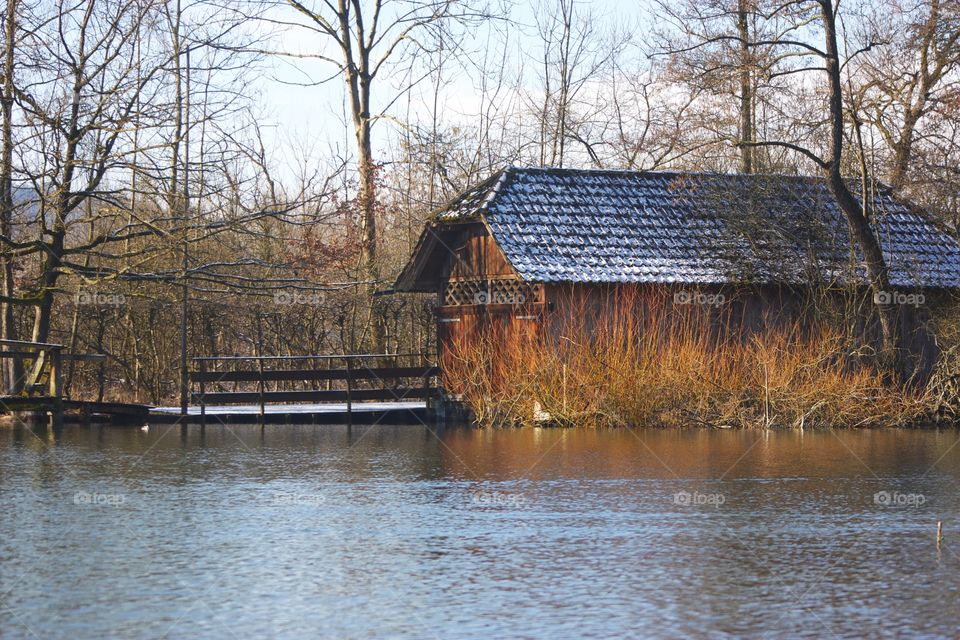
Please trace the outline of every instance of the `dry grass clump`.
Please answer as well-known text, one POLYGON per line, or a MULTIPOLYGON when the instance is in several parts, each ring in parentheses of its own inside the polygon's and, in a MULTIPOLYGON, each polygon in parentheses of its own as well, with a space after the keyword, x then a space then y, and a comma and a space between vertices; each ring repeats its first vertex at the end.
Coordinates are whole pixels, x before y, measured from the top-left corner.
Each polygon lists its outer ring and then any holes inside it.
POLYGON ((480 333, 453 346, 443 362, 446 388, 466 400, 481 425, 519 425, 545 421, 558 425, 607 426, 840 427, 903 425, 921 420, 926 406, 922 392, 888 382, 874 368, 851 357, 843 335, 825 328, 782 326, 750 334, 733 335, 717 327, 726 326, 716 311, 693 305, 675 306, 664 296, 618 294, 613 304, 595 314, 583 308, 555 320, 554 329, 536 332, 521 327, 480 333))

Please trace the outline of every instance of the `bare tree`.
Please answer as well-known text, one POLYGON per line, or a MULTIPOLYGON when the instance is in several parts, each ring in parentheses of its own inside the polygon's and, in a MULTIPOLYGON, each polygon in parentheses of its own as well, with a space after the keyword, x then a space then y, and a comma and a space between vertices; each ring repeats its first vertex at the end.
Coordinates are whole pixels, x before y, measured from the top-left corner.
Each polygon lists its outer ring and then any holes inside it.
MULTIPOLYGON (((7 0, 4 16, 3 83, 0 104, 2 108, 2 138, 0 142, 0 237, 13 238, 12 229, 14 214, 13 152, 14 148, 13 127, 15 92, 14 78, 18 35, 18 0, 7 0)), ((0 246, 0 317, 0 339, 13 339, 17 337, 14 320, 14 283, 13 260, 7 242, 0 246)), ((22 374, 18 369, 21 360, 15 359, 4 359, 4 385, 8 392, 14 392, 22 374)))
MULTIPOLYGON (((360 269, 372 310, 375 292, 381 281, 381 271, 378 259, 378 165, 373 152, 372 127, 376 121, 385 117, 390 107, 418 81, 413 80, 392 96, 378 110, 373 103, 374 85, 387 87, 378 81, 392 67, 407 66, 442 33, 479 16, 466 4, 452 0, 426 0, 408 1, 374 0, 368 3, 357 0, 339 0, 335 3, 310 0, 285 0, 302 19, 295 21, 277 14, 273 20, 287 25, 294 24, 317 36, 320 52, 311 54, 283 51, 283 55, 313 57, 333 66, 344 83, 357 151, 358 203, 362 239, 360 269)), ((371 312, 371 342, 376 351, 383 350, 382 322, 371 312)), ((456 37, 448 36, 446 42, 456 42, 456 37)))
MULTIPOLYGON (((790 51, 794 55, 810 61, 798 71, 820 73, 825 80, 826 108, 822 122, 828 133, 826 152, 822 154, 797 143, 772 140, 740 143, 761 147, 772 146, 790 149, 814 164, 823 174, 831 191, 847 221, 852 239, 862 252, 862 261, 874 299, 881 300, 890 287, 888 267, 879 241, 870 222, 872 214, 870 202, 865 196, 862 203, 857 200, 844 177, 844 148, 847 122, 842 77, 843 67, 858 54, 870 49, 876 43, 867 41, 861 50, 850 52, 844 58, 838 43, 838 8, 833 0, 805 0, 801 2, 781 3, 768 9, 770 15, 790 16, 793 22, 774 39, 755 41, 752 46, 772 46, 790 51), (821 45, 804 36, 817 21, 820 26, 821 45)), ((882 333, 882 354, 884 362, 898 373, 902 373, 902 359, 896 309, 890 304, 880 304, 878 312, 882 333)))
POLYGON ((686 0, 680 3, 657 0, 658 27, 654 31, 654 54, 669 60, 668 68, 673 81, 684 84, 703 97, 712 95, 726 98, 720 103, 721 113, 734 115, 715 122, 718 103, 711 101, 704 105, 698 118, 695 108, 689 110, 688 127, 699 123, 719 141, 728 140, 737 150, 737 170, 742 173, 751 173, 758 169, 758 147, 748 144, 756 140, 758 111, 765 103, 765 95, 783 87, 777 85, 777 80, 791 71, 784 65, 786 57, 777 54, 769 42, 782 27, 774 11, 768 15, 766 0, 686 0))
POLYGON ((886 171, 886 179, 894 189, 903 189, 910 181, 911 162, 916 146, 926 135, 923 129, 924 119, 955 101, 960 91, 960 6, 956 1, 926 0, 918 3, 899 0, 883 0, 869 26, 886 45, 870 52, 861 65, 861 88, 865 121, 879 131, 892 155, 886 171))
POLYGON ((31 147, 24 150, 28 177, 37 196, 37 238, 30 242, 13 242, 14 250, 22 254, 35 252, 41 255, 41 268, 34 295, 37 306, 32 339, 43 342, 48 339, 54 297, 60 276, 70 269, 64 259, 75 250, 68 247, 69 226, 88 199, 109 200, 112 189, 104 183, 123 155, 121 140, 133 118, 138 95, 148 91, 162 67, 159 62, 143 75, 135 74, 136 66, 131 64, 133 29, 153 8, 152 1, 99 3, 89 0, 76 4, 59 4, 53 17, 37 28, 40 55, 32 61, 29 78, 16 87, 17 100, 22 106, 31 147))
POLYGON ((538 123, 537 145, 540 165, 564 166, 568 159, 568 144, 575 141, 586 154, 591 164, 600 165, 600 155, 595 146, 599 141, 588 133, 589 124, 597 114, 599 102, 596 98, 597 89, 612 73, 615 61, 627 43, 626 35, 605 27, 596 12, 576 0, 547 0, 538 6, 536 12, 536 34, 540 44, 537 62, 540 87, 527 99, 538 123))

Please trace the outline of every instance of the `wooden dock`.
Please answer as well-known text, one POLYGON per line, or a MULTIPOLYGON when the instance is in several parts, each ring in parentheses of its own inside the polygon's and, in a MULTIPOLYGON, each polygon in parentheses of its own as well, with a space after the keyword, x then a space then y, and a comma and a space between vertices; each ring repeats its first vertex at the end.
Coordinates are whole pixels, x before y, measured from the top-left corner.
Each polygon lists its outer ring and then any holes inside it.
POLYGON ((425 354, 355 354, 287 356, 233 356, 196 358, 188 381, 193 388, 179 407, 153 407, 142 404, 77 400, 64 397, 61 380, 63 360, 102 362, 103 354, 65 354, 62 345, 0 340, 0 358, 13 358, 19 371, 26 372, 10 394, 0 397, 0 410, 16 420, 137 425, 152 423, 225 423, 350 424, 355 423, 420 424, 433 419, 433 403, 440 397, 439 370, 425 354))
POLYGON ((0 409, 14 421, 35 423, 49 421, 67 423, 104 423, 122 425, 144 425, 149 417, 151 406, 142 404, 87 401, 63 400, 58 404, 55 399, 39 397, 25 398, 17 396, 0 396, 0 409))
POLYGON ((64 400, 64 422, 95 423, 106 423, 118 425, 127 425, 140 426, 147 423, 151 409, 149 405, 133 403, 105 402, 70 400, 64 400))
POLYGON ((203 414, 198 406, 189 406, 187 415, 181 415, 179 407, 153 407, 147 419, 148 423, 171 424, 175 423, 184 424, 249 424, 253 423, 274 424, 366 424, 376 423, 389 424, 421 424, 433 420, 432 410, 425 401, 405 401, 401 402, 383 402, 337 403, 265 404, 262 414, 260 404, 207 407, 203 414))

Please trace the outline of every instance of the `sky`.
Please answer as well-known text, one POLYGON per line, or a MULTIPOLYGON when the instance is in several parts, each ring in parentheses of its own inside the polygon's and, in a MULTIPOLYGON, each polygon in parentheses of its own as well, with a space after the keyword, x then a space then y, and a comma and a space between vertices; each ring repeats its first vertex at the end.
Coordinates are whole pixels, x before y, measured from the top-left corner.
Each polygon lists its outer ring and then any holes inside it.
MULTIPOLYGON (((311 59, 279 57, 270 63, 257 87, 262 115, 261 125, 279 155, 289 154, 291 148, 306 148, 319 158, 330 158, 353 150, 353 129, 346 125, 345 90, 343 82, 329 63, 311 59)), ((525 75, 532 76, 532 61, 541 46, 536 35, 536 3, 516 2, 509 10, 510 24, 499 20, 497 28, 508 33, 509 41, 507 68, 514 74, 523 67, 525 75)), ((450 65, 446 74, 441 100, 444 123, 469 122, 481 105, 476 75, 450 65)), ((648 0, 582 0, 575 5, 580 13, 594 12, 602 28, 633 29, 650 18, 651 10, 648 0)), ((323 47, 321 36, 296 28, 285 28, 277 36, 275 47, 302 54, 337 53, 323 47)), ((390 111, 404 119, 408 108, 415 119, 429 120, 432 88, 427 81, 411 92, 409 100, 399 100, 390 111)), ((408 83, 407 78, 392 71, 378 80, 384 88, 374 96, 375 109, 381 109, 396 92, 396 87, 408 83)), ((488 48, 487 37, 498 38, 487 29, 475 30, 462 44, 472 59, 477 60, 488 48)), ((388 120, 380 120, 374 128, 375 153, 379 155, 386 151, 397 132, 397 126, 388 120)), ((526 83, 535 85, 533 78, 528 77, 526 83)), ((285 18, 296 19, 292 11, 285 18)))

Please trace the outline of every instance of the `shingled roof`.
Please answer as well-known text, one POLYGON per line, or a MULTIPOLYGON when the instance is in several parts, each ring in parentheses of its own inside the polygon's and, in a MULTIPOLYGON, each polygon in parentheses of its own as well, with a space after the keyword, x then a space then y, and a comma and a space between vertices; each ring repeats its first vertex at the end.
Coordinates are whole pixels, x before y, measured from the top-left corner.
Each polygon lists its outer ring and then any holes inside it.
MULTIPOLYGON (((803 284, 815 279, 835 284, 866 280, 861 266, 851 251, 847 223, 823 179, 811 177, 521 168, 510 167, 458 197, 437 213, 422 234, 413 256, 397 280, 396 290, 429 290, 428 280, 438 275, 424 273, 423 262, 416 258, 423 252, 446 251, 443 229, 474 220, 485 225, 519 275, 528 282, 727 284, 803 284)), ((917 211, 892 197, 888 188, 880 186, 873 190, 874 225, 890 269, 891 284, 898 288, 960 288, 960 247, 955 240, 917 211)))

